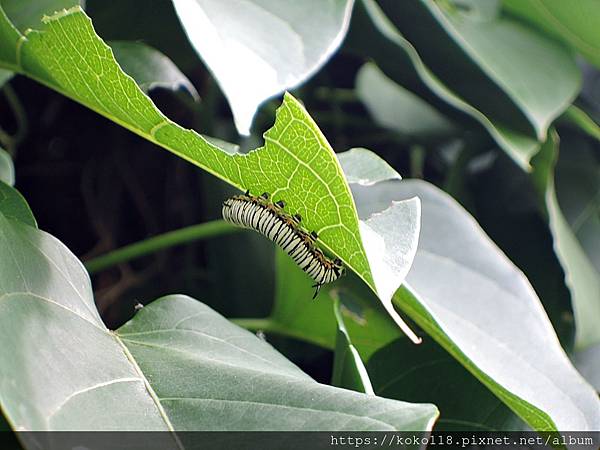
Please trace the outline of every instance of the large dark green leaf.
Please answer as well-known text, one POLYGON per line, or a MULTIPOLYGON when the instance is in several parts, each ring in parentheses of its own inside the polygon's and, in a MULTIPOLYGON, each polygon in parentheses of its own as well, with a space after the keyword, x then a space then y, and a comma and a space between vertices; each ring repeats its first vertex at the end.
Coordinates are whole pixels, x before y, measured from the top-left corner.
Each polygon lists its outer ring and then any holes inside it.
MULTIPOLYGON (((423 203, 423 219, 419 247, 406 284, 395 293, 396 305, 404 311, 477 378, 533 428, 541 430, 580 429, 595 430, 600 424, 600 403, 594 392, 573 367, 560 345, 553 329, 534 291, 526 278, 491 241, 472 218, 451 197, 429 184, 421 181, 400 181, 396 179, 369 186, 352 185, 360 217, 365 217, 397 199, 418 196, 423 203)), ((352 330, 348 319, 345 325, 352 330)), ((353 341, 359 350, 359 342, 353 341)))
MULTIPOLYGON (((518 52, 519 46, 512 48, 497 40, 490 41, 485 24, 469 22, 475 18, 467 17, 460 27, 446 17, 448 11, 440 9, 434 2, 424 1, 406 2, 401 5, 396 2, 384 2, 385 10, 395 22, 391 21, 376 3, 370 0, 364 0, 358 9, 357 20, 361 30, 351 42, 352 46, 373 58, 384 72, 397 82, 424 97, 432 104, 437 100, 469 115, 482 124, 501 147, 523 168, 529 168, 529 159, 539 150, 538 136, 543 136, 550 121, 569 105, 578 87, 579 75, 570 55, 557 44, 506 19, 501 24, 491 23, 501 36, 510 35, 513 27, 526 39, 528 51, 532 56, 525 66, 530 66, 543 55, 549 55, 542 65, 526 70, 514 70, 517 66, 512 64, 511 53, 518 52), (541 85, 552 86, 551 76, 541 67, 551 65, 551 74, 560 78, 561 94, 548 96, 546 91, 542 92, 543 99, 537 96, 519 95, 524 91, 538 92, 541 85), (464 38, 463 33, 484 34, 484 39, 474 45, 484 44, 491 48, 490 53, 473 47, 464 38), (372 39, 367 46, 359 36, 367 32, 372 39), (513 102, 517 98, 521 101, 527 97, 529 103, 518 105, 513 102), (503 71, 491 70, 495 65, 500 65, 503 71), (468 82, 467 72, 472 75, 473 82, 468 82), (490 66, 485 62, 490 58, 495 59, 490 66), (418 25, 422 21, 429 25, 418 25), (483 52, 485 58, 478 57, 483 52)), ((506 41, 515 38, 516 34, 507 37, 506 41)), ((489 17, 485 20, 497 20, 489 17)))
POLYGON ((297 430, 300 423, 303 430, 356 429, 427 429, 436 413, 435 407, 427 405, 409 405, 363 395, 316 383, 267 344, 246 331, 237 327, 202 304, 186 297, 174 296, 164 298, 145 308, 130 322, 117 331, 117 335, 127 347, 143 373, 150 381, 158 400, 175 428, 181 430, 205 429, 210 430, 297 430))

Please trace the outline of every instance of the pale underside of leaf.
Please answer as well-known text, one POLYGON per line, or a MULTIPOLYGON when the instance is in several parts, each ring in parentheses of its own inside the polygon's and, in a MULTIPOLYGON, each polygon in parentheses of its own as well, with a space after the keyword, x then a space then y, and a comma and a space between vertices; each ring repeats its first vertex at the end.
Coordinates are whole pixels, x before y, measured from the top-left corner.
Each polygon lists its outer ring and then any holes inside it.
POLYGON ((190 41, 216 78, 231 106, 238 131, 242 134, 250 135, 250 127, 258 106, 265 100, 286 90, 295 87, 316 72, 339 46, 347 30, 354 0, 307 0, 300 2, 281 0, 230 1, 225 3, 213 0, 174 0, 174 6, 190 41), (315 15, 312 10, 318 8, 319 13, 315 15))
MULTIPOLYGON (((535 293, 525 278, 489 240, 472 219, 466 220, 466 214, 457 214, 459 208, 437 190, 416 184, 405 195, 418 194, 424 203, 424 230, 422 234, 422 244, 417 253, 413 267, 407 278, 407 283, 420 297, 419 303, 426 308, 429 319, 414 309, 410 316, 436 336, 436 331, 425 323, 435 323, 450 341, 461 362, 483 381, 515 411, 526 420, 543 429, 558 429, 589 430, 596 429, 600 423, 600 410, 597 398, 569 362, 535 293), (447 208, 455 211, 453 220, 443 219, 440 215, 447 208), (436 283, 431 283, 431 273, 436 273, 436 283), (544 355, 539 352, 539 346, 545 347, 544 355), (461 224, 471 230, 455 228, 461 224)), ((448 349, 448 342, 440 342, 448 349)))

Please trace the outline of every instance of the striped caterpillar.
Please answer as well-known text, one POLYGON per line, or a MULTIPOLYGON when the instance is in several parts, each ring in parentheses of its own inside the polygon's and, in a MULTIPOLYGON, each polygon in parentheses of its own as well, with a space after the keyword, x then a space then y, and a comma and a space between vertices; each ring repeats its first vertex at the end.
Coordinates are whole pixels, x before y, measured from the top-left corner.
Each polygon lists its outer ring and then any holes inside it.
POLYGON ((308 233, 300 228, 301 216, 297 214, 291 215, 284 212, 285 203, 281 200, 274 203, 269 201, 269 195, 265 193, 258 197, 252 195, 247 191, 242 195, 238 195, 223 201, 222 213, 224 220, 238 226, 254 230, 262 234, 274 242, 288 254, 304 272, 308 274, 316 283, 312 287, 316 288, 313 299, 317 296, 322 285, 332 282, 338 279, 344 272, 341 260, 337 258, 333 260, 326 257, 320 249, 316 247, 315 242, 318 237, 316 232, 308 233))

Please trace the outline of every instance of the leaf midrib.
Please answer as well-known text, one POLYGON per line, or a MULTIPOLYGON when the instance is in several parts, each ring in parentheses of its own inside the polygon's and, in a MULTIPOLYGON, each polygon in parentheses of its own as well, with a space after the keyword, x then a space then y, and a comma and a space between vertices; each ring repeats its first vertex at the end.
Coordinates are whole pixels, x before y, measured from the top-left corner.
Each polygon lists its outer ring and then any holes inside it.
MULTIPOLYGON (((179 152, 156 139, 153 133, 164 126, 170 125, 181 129, 187 132, 191 132, 209 146, 215 147, 193 130, 187 130, 182 128, 159 111, 157 111, 162 120, 153 126, 150 133, 147 132, 140 128, 130 124, 124 121, 120 118, 100 109, 96 105, 86 103, 74 95, 66 91, 58 85, 49 82, 24 69, 20 63, 21 59, 21 49, 24 43, 28 40, 26 35, 21 34, 18 30, 15 29, 20 35, 16 48, 16 59, 19 64, 11 64, 6 61, 0 60, 0 68, 6 69, 25 76, 48 88, 53 90, 104 117, 116 123, 126 129, 159 146, 173 153, 191 163, 201 167, 208 172, 220 179, 241 189, 243 188, 225 177, 214 171, 210 167, 203 165, 184 154, 179 152)), ((123 71, 124 75, 134 81, 130 75, 123 71)), ((83 12, 79 7, 75 7, 76 12, 83 12)), ((37 31, 30 30, 30 34, 37 31)))
POLYGON ((176 327, 169 329, 159 329, 146 331, 142 332, 126 333, 115 332, 119 337, 129 341, 138 343, 144 341, 137 341, 129 338, 126 336, 140 336, 164 333, 165 332, 176 333, 180 332, 185 333, 193 333, 208 338, 208 339, 222 343, 250 356, 266 363, 270 366, 277 367, 275 362, 264 358, 257 354, 253 353, 226 340, 203 332, 199 330, 184 328, 177 328, 176 327))
POLYGON ((175 430, 171 422, 159 401, 157 396, 146 377, 129 351, 122 341, 117 335, 106 328, 102 327, 75 311, 49 298, 30 292, 25 291, 21 292, 12 292, 0 295, 0 299, 9 299, 13 296, 22 295, 26 295, 38 300, 46 302, 54 307, 58 307, 72 314, 83 321, 108 335, 116 341, 122 349, 127 359, 133 367, 134 370, 143 382, 146 389, 157 409, 168 430, 174 432, 175 430))
MULTIPOLYGON (((205 355, 196 354, 183 349, 168 346, 160 344, 152 343, 125 338, 121 340, 140 346, 153 348, 184 354, 189 359, 195 361, 199 360, 229 367, 236 369, 254 373, 256 373, 258 377, 265 377, 265 372, 254 368, 246 367, 219 359, 211 358, 205 355)), ((278 376, 277 375, 300 381, 306 382, 309 381, 314 382, 311 377, 308 379, 293 375, 283 371, 276 373, 272 372, 268 375, 278 376)))

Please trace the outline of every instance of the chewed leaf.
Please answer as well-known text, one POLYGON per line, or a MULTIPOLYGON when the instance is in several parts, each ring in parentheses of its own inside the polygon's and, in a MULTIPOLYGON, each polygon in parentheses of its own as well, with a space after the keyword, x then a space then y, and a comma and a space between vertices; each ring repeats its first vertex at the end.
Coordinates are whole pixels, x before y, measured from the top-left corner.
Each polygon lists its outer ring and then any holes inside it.
POLYGON ((34 79, 68 96, 141 136, 191 162, 243 191, 248 190, 253 194, 270 193, 273 201, 285 200, 287 212, 301 215, 305 229, 317 232, 319 245, 342 260, 345 266, 357 274, 375 292, 391 311, 391 295, 399 286, 410 264, 411 254, 406 254, 408 264, 401 276, 392 278, 379 275, 374 281, 372 264, 389 255, 366 255, 355 205, 346 180, 335 154, 325 138, 301 104, 289 94, 285 94, 282 106, 278 109, 274 126, 264 134, 266 145, 247 154, 233 153, 193 131, 182 128, 164 116, 116 62, 111 50, 95 33, 90 20, 80 8, 76 7, 44 18, 45 26, 43 31, 30 30, 23 37, 11 24, 5 15, 0 16, 0 27, 7 38, 0 41, 0 63, 34 79))
POLYGON ((183 129, 164 116, 138 87, 132 78, 126 75, 116 63, 111 50, 95 34, 89 18, 78 7, 47 18, 45 32, 30 31, 15 49, 22 64, 19 70, 80 102, 138 134, 195 164, 242 190, 249 189, 253 192, 270 192, 274 199, 284 198, 290 210, 303 216, 306 227, 318 232, 321 243, 338 256, 353 270, 375 289, 365 253, 359 238, 357 217, 351 196, 332 149, 302 106, 290 94, 286 95, 282 106, 278 111, 275 126, 265 134, 265 146, 246 155, 239 154, 233 155, 210 143, 194 131, 183 129))
POLYGON ((110 45, 118 62, 125 71, 134 78, 142 90, 147 93, 156 88, 162 88, 174 91, 180 90, 184 90, 191 96, 193 100, 199 100, 199 95, 192 83, 167 56, 154 48, 140 42, 122 41, 112 41, 110 45))
POLYGON ((43 16, 58 10, 66 9, 80 5, 85 9, 85 0, 37 0, 33 1, 13 0, 2 0, 1 5, 15 27, 22 32, 30 28, 39 28, 42 20, 43 16))

